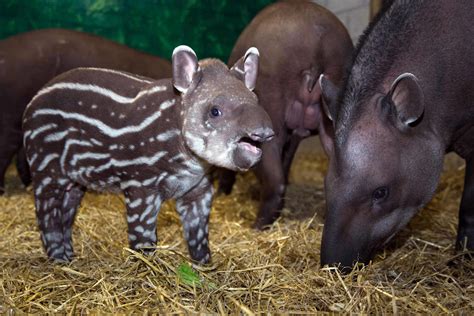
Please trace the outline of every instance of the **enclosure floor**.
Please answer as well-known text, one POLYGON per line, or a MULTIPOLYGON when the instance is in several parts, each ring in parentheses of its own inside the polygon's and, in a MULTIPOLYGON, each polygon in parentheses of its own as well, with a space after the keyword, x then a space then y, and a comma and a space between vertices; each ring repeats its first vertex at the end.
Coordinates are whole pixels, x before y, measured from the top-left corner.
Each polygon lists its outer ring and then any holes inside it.
POLYGON ((462 313, 467 315, 474 313, 474 262, 454 254, 453 246, 457 225, 457 213, 463 181, 463 166, 455 159, 443 175, 435 198, 394 240, 386 249, 378 254, 372 264, 343 277, 334 270, 319 267, 320 244, 324 211, 323 177, 327 162, 320 151, 302 150, 293 164, 283 217, 267 231, 258 232, 251 229, 258 205, 256 199, 258 187, 253 174, 241 175, 231 196, 217 196, 211 213, 210 232, 210 246, 213 257, 212 265, 190 269, 180 224, 173 203, 166 203, 161 210, 158 222, 159 247, 153 256, 143 256, 128 249, 123 197, 115 195, 87 193, 77 217, 74 229, 74 242, 76 257, 71 264, 55 264, 48 262, 41 246, 35 218, 32 194, 22 189, 12 167, 7 174, 7 195, 0 198, 0 314, 15 311, 34 313, 52 312, 71 313, 95 312, 124 313, 149 311, 155 313, 188 312, 233 313, 334 311, 362 313, 462 313))

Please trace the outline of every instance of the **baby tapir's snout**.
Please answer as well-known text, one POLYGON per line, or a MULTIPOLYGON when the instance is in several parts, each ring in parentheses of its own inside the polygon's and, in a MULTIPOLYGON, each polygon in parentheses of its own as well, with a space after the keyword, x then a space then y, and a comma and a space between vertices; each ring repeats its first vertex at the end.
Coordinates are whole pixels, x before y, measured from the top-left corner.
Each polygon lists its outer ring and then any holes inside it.
POLYGON ((253 140, 259 142, 263 142, 271 140, 275 135, 272 124, 271 120, 266 112, 262 107, 258 106, 247 111, 241 118, 242 126, 247 126, 248 132, 249 137, 253 140))
POLYGON ((254 132, 250 134, 250 138, 251 138, 255 141, 263 142, 266 141, 273 139, 274 135, 275 135, 273 129, 270 127, 260 127, 262 128, 257 128, 254 132))
POLYGON ((270 118, 264 109, 259 106, 254 106, 247 109, 241 118, 239 126, 244 127, 245 134, 239 139, 237 148, 240 150, 234 150, 233 159, 235 164, 239 166, 238 170, 248 170, 260 160, 262 156, 261 143, 269 141, 275 136, 270 118))

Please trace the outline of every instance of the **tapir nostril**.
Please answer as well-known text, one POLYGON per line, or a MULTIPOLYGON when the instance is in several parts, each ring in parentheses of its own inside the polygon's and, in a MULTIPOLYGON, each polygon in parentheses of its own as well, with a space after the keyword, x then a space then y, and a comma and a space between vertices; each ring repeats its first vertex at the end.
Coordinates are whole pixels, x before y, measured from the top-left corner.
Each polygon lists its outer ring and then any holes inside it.
POLYGON ((275 135, 273 130, 271 129, 266 128, 262 128, 255 131, 250 134, 250 138, 255 141, 262 142, 271 140, 274 136, 275 135))

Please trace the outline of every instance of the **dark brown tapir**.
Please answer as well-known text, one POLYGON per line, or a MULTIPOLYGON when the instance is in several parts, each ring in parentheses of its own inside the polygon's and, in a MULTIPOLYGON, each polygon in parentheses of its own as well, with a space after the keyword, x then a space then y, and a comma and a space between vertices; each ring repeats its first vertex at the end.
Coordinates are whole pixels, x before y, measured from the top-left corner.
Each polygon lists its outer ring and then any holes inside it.
POLYGON ((334 146, 326 179, 327 211, 321 248, 321 264, 340 264, 344 267, 351 267, 356 261, 366 263, 373 257, 375 251, 388 242, 433 196, 442 170, 444 153, 453 151, 466 160, 464 193, 461 201, 456 249, 474 249, 474 22, 474 2, 470 0, 407 1, 397 0, 378 16, 362 37, 347 81, 337 102, 337 90, 325 76, 320 80, 328 112, 334 122, 335 130, 334 146))
POLYGON ((171 77, 171 63, 166 60, 140 52, 119 44, 93 35, 75 31, 56 29, 45 29, 16 35, 0 41, 0 194, 4 193, 4 174, 14 155, 17 154, 17 167, 22 181, 26 186, 31 182, 31 178, 22 147, 21 117, 27 104, 39 89, 55 76, 68 70, 79 67, 96 67, 122 70, 157 79, 171 77))
MULTIPOLYGON (((330 130, 326 131, 323 125, 331 126, 322 114, 321 103, 321 91, 317 81, 322 73, 338 85, 342 82, 344 71, 349 63, 353 49, 353 45, 345 27, 330 11, 314 3, 307 1, 283 1, 268 6, 255 17, 239 37, 228 63, 233 64, 245 51, 246 47, 253 46, 257 47, 262 55, 256 89, 260 103, 271 117, 276 136, 273 140, 263 145, 263 158, 254 170, 261 184, 260 210, 254 227, 261 229, 272 222, 280 215, 292 160, 301 140, 318 132, 324 147, 328 144, 327 138, 331 137, 330 130)), ((221 177, 220 190, 229 194, 235 181, 235 173, 224 171, 221 177)))

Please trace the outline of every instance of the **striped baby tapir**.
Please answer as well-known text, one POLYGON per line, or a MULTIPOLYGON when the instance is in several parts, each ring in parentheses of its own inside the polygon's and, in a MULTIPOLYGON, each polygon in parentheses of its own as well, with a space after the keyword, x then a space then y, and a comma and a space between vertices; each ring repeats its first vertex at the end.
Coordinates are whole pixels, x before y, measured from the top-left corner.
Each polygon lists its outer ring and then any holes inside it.
POLYGON ((152 251, 157 242, 156 231, 157 216, 163 201, 174 198, 183 227, 184 235, 191 258, 201 263, 209 263, 208 222, 213 193, 211 178, 212 167, 216 166, 236 170, 248 170, 261 159, 260 143, 271 139, 274 134, 269 116, 259 105, 256 95, 252 91, 255 86, 259 56, 257 49, 252 48, 230 69, 221 61, 214 59, 198 60, 192 49, 186 46, 178 46, 172 54, 173 78, 156 81, 119 71, 94 68, 78 68, 58 76, 40 90, 27 107, 23 118, 24 140, 27 158, 31 169, 37 218, 43 244, 49 257, 57 261, 70 261, 73 256, 71 231, 77 209, 86 190, 124 192, 126 202, 129 244, 131 248, 147 252, 152 251))

